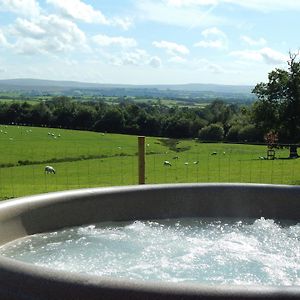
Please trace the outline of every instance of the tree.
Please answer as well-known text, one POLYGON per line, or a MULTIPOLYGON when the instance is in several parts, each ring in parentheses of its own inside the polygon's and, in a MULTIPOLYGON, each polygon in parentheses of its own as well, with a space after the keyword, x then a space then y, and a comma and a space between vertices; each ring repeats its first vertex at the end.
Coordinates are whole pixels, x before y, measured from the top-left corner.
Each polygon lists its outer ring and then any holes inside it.
MULTIPOLYGON (((279 141, 285 143, 294 144, 300 142, 300 63, 298 57, 298 53, 290 53, 288 62, 288 66, 287 70, 279 69, 278 68, 269 73, 268 79, 268 83, 258 83, 252 91, 257 95, 258 99, 254 106, 253 115, 254 121, 257 127, 260 127, 263 131, 265 133, 272 131, 279 133, 279 141)), ((298 157, 296 146, 290 146, 290 157, 298 157)))
POLYGON ((120 133, 123 131, 125 122, 124 120, 124 116, 121 110, 118 109, 113 107, 104 114, 103 118, 97 121, 94 126, 94 129, 98 131, 106 131, 112 133, 120 133))
POLYGON ((201 140, 208 141, 220 141, 223 139, 224 135, 224 131, 223 127, 219 124, 212 124, 202 128, 199 132, 199 137, 201 140))

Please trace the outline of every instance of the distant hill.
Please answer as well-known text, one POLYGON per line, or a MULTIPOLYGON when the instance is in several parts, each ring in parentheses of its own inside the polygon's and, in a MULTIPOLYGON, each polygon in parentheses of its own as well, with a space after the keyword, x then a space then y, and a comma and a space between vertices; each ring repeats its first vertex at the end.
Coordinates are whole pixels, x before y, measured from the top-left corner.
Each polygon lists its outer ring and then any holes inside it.
POLYGON ((27 95, 54 94, 60 94, 72 96, 85 95, 95 95, 125 97, 123 96, 150 97, 162 97, 185 98, 189 98, 210 99, 214 98, 237 99, 244 99, 247 101, 255 97, 251 94, 252 86, 242 85, 201 84, 195 83, 188 84, 146 85, 111 84, 87 83, 83 82, 69 81, 39 80, 41 79, 8 79, 6 80, 0 80, 0 91, 5 92, 20 92, 27 95))

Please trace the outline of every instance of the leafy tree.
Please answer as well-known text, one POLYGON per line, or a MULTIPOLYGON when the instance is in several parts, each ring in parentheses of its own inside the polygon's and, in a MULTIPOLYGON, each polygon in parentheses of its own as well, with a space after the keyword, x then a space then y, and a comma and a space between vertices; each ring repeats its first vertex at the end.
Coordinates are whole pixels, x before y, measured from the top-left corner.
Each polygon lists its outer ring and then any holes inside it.
POLYGON ((165 123, 165 132, 168 137, 177 138, 185 138, 190 137, 190 121, 187 119, 183 117, 178 116, 174 116, 167 119, 165 123))
MULTIPOLYGON (((287 70, 279 69, 278 68, 269 73, 268 79, 268 83, 258 83, 252 91, 258 96, 258 101, 255 103, 253 111, 253 118, 257 127, 260 127, 264 133, 271 131, 279 132, 279 141, 287 143, 297 143, 300 139, 300 63, 298 59, 298 53, 294 54, 290 52, 290 57, 287 70)), ((296 146, 290 148, 290 157, 298 157, 296 146)))
POLYGON ((241 129, 240 125, 233 125, 229 130, 226 136, 226 140, 230 142, 238 142, 239 140, 239 133, 241 129))
POLYGON ((99 131, 105 131, 113 133, 120 133, 123 131, 125 122, 123 113, 120 109, 116 108, 112 107, 114 108, 109 109, 104 115, 102 119, 99 120, 95 123, 94 128, 99 131))
POLYGON ((259 129, 254 126, 256 125, 249 124, 239 130, 238 135, 239 140, 245 142, 257 142, 261 140, 262 135, 259 129))
POLYGON ((92 126, 93 125, 96 113, 95 110, 92 106, 82 105, 78 105, 76 110, 74 114, 73 125, 74 123, 74 128, 84 129, 89 130, 92 126))
POLYGON ((52 114, 50 110, 43 101, 31 107, 31 110, 27 121, 35 125, 49 125, 51 121, 52 118, 52 114))
POLYGON ((224 136, 224 131, 223 127, 219 124, 210 124, 210 125, 203 127, 199 132, 199 137, 201 140, 208 141, 222 141, 224 136))

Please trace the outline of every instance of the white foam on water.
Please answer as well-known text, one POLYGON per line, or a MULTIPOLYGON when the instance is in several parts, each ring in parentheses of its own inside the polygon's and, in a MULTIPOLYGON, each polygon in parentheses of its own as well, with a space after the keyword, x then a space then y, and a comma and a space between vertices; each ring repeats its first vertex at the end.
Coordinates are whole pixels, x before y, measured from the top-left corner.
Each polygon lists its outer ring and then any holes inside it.
POLYGON ((257 220, 201 219, 186 219, 105 223, 66 229, 56 232, 35 235, 24 238, 0 247, 0 255, 42 266, 74 272, 138 280, 155 280, 173 282, 183 282, 213 284, 259 285, 275 285, 279 286, 300 285, 300 224, 280 223, 262 218, 257 220))

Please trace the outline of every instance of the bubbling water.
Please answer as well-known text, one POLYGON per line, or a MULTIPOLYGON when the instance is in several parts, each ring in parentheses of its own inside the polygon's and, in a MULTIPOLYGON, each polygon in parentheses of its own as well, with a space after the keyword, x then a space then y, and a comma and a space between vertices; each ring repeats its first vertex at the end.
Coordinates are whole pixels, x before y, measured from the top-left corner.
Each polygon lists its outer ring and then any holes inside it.
POLYGON ((50 233, 37 234, 6 244, 0 248, 0 255, 37 265, 66 271, 129 279, 159 281, 214 284, 257 285, 300 285, 300 224, 280 223, 262 218, 257 220, 207 219, 195 219, 188 218, 182 219, 104 223, 87 226, 76 227, 50 233))

